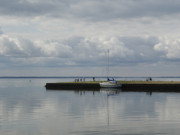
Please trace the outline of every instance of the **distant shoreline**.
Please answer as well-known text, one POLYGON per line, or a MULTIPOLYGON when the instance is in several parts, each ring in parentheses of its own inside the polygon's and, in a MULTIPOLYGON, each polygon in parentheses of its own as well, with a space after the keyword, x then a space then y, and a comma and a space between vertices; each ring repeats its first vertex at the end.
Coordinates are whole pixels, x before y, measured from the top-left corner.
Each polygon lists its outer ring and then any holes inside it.
MULTIPOLYGON (((0 76, 0 78, 94 78, 92 77, 97 78, 108 78, 104 76, 0 76)), ((149 77, 148 75, 148 77, 144 76, 140 77, 133 77, 135 76, 131 77, 122 77, 114 76, 116 77, 112 76, 108 77, 111 78, 144 78, 145 79, 149 77)), ((151 77, 154 78, 180 78, 180 76, 157 76, 155 77, 151 77)))

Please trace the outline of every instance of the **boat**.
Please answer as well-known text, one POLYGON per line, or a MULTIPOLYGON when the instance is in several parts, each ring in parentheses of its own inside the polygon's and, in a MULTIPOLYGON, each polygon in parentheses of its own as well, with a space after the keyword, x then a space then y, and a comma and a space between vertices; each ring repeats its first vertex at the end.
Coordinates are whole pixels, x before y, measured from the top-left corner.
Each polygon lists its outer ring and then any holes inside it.
POLYGON ((101 82, 100 85, 101 88, 120 88, 122 85, 120 83, 113 79, 114 80, 110 80, 108 77, 108 81, 105 82, 101 82))
POLYGON ((109 76, 109 49, 108 51, 108 59, 107 70, 107 81, 99 83, 101 88, 118 88, 122 86, 122 85, 113 78, 111 80, 108 76, 109 76))

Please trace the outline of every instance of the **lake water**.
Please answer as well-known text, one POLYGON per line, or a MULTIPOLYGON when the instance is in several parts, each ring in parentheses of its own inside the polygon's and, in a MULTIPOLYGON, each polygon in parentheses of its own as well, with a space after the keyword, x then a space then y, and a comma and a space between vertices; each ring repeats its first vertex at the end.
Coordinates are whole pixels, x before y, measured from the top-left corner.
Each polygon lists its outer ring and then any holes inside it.
POLYGON ((113 93, 108 92, 104 90, 98 91, 60 91, 46 90, 44 86, 47 82, 54 82, 72 80, 69 78, 64 79, 52 78, 45 79, 41 78, 37 79, 29 78, 11 79, 0 79, 0 135, 180 135, 180 93, 158 93, 158 92, 150 94, 145 92, 122 92, 120 91, 113 93))

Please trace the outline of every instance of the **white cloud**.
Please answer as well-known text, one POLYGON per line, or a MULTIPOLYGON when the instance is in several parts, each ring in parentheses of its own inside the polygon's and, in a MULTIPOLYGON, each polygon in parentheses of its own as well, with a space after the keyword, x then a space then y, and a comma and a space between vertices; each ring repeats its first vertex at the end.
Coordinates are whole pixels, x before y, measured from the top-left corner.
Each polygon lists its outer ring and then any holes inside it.
MULTIPOLYGON (((179 19, 180 15, 180 2, 177 0, 172 1, 168 0, 157 0, 159 1, 151 0, 122 0, 118 1, 102 0, 91 1, 83 0, 52 0, 21 0, 17 1, 5 0, 0 0, 0 19, 1 23, 0 30, 0 67, 39 67, 77 67, 100 67, 105 65, 107 59, 106 53, 109 48, 110 52, 110 64, 117 67, 124 66, 134 66, 138 69, 140 65, 146 64, 152 66, 164 62, 164 65, 172 64, 170 60, 176 60, 177 67, 179 64, 179 32, 178 28, 180 27, 179 19), (158 37, 166 37, 165 40, 158 37)), ((145 70, 140 66, 140 71, 145 70)))
POLYGON ((70 47, 61 43, 57 41, 39 41, 33 42, 27 39, 21 38, 20 37, 12 38, 6 35, 2 35, 1 37, 0 35, 0 54, 4 56, 17 57, 68 57, 71 53, 72 51, 70 47))
POLYGON ((160 43, 156 44, 154 47, 155 50, 161 52, 165 58, 170 59, 180 59, 180 52, 179 54, 180 50, 180 39, 171 40, 167 39, 162 39, 160 43))
POLYGON ((117 37, 111 37, 107 39, 105 39, 103 40, 99 47, 99 49, 102 49, 104 51, 110 50, 110 56, 113 57, 117 57, 124 58, 134 55, 134 51, 130 48, 127 48, 121 40, 117 37))
POLYGON ((36 49, 34 45, 31 41, 20 38, 13 38, 7 36, 7 35, 4 35, 0 36, 0 45, 1 51, 0 49, 0 54, 4 56, 17 57, 25 57, 29 56, 33 57, 34 56, 38 56, 39 54, 38 49, 36 49))
POLYGON ((144 61, 148 62, 157 61, 159 56, 153 49, 154 45, 158 43, 158 39, 154 37, 95 37, 89 38, 81 37, 77 37, 71 38, 64 40, 51 40, 43 41, 39 40, 35 41, 31 41, 20 37, 12 38, 4 34, 0 38, 0 55, 6 57, 7 55, 9 59, 15 62, 19 62, 19 64, 26 64, 30 65, 37 64, 37 66, 42 63, 46 65, 52 64, 55 66, 67 66, 71 65, 78 66, 78 65, 85 66, 103 66, 107 61, 107 50, 110 50, 110 57, 112 65, 120 65, 124 63, 128 64, 135 63, 143 63, 144 61))

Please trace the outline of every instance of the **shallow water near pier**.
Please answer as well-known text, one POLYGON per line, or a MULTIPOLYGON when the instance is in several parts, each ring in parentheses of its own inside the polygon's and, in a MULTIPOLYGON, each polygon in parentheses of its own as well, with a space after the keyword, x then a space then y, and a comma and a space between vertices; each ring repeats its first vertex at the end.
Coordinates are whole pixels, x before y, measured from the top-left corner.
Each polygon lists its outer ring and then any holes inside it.
POLYGON ((179 135, 180 131, 180 93, 164 93, 156 92, 152 93, 140 92, 123 92, 119 90, 117 91, 109 91, 102 89, 99 91, 70 91, 46 90, 44 86, 46 82, 52 82, 65 81, 69 79, 62 79, 55 78, 51 79, 37 78, 39 79, 31 78, 18 78, 9 79, 0 79, 0 134, 5 135, 79 135, 156 135, 163 134, 179 135))

